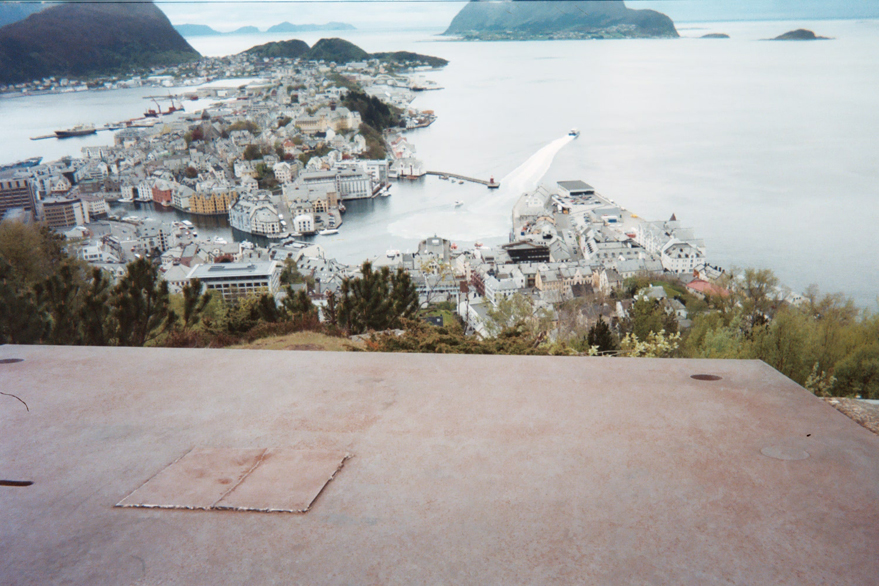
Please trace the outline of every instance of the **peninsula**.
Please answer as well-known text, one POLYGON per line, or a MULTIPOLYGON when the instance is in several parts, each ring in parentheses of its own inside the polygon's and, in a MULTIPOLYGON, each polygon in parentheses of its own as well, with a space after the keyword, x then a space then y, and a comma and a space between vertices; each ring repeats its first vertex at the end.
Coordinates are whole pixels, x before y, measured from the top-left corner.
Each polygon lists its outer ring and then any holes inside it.
POLYGON ((312 48, 302 40, 294 39, 263 44, 247 49, 244 54, 257 57, 300 59, 307 61, 323 61, 341 64, 374 59, 387 63, 392 66, 405 68, 417 66, 425 66, 435 68, 443 67, 448 64, 447 60, 437 57, 407 51, 368 53, 360 47, 346 40, 337 38, 320 39, 312 48))
POLYGON ((506 0, 499 2, 472 0, 455 17, 448 28, 443 34, 462 37, 468 40, 522 40, 545 39, 626 38, 646 38, 679 37, 674 24, 668 16, 654 10, 631 10, 620 0, 610 0, 599 2, 584 0, 540 0, 536 1, 516 0, 506 0))

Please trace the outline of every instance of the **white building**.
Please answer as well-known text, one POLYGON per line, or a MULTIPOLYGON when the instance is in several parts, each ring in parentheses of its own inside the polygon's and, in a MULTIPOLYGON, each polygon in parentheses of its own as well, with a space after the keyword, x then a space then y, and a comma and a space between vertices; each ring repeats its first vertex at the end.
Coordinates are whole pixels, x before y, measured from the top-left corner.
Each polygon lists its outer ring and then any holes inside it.
POLYGON ((372 176, 363 170, 345 169, 338 169, 327 171, 317 171, 302 173, 296 182, 306 187, 316 187, 322 185, 332 185, 340 200, 347 200, 371 198, 374 194, 374 189, 372 176))
POLYGON ((193 267, 187 276, 187 280, 198 278, 206 290, 220 291, 226 301, 249 295, 265 293, 272 295, 276 294, 280 288, 280 276, 282 265, 276 261, 263 262, 209 264, 200 264, 193 267))
POLYGON ((293 227, 295 231, 301 234, 310 234, 315 232, 315 226, 314 215, 311 213, 304 213, 296 216, 293 221, 293 227))
POLYGON ((233 228, 246 233, 269 236, 276 236, 282 233, 281 217, 269 197, 264 195, 244 194, 231 207, 229 213, 230 224, 233 228))
POLYGON ((293 177, 293 168, 288 162, 279 162, 273 166, 274 175, 277 181, 283 184, 291 182, 293 177))

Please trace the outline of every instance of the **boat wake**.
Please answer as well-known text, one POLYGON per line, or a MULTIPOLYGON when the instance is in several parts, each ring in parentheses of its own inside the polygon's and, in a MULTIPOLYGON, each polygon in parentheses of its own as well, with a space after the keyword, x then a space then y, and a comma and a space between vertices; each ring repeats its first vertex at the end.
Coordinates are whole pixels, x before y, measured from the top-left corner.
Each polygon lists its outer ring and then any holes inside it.
POLYGON ((511 230, 510 217, 513 205, 522 194, 536 188, 551 166, 556 155, 576 137, 566 135, 547 144, 500 180, 501 185, 498 190, 488 191, 473 203, 462 209, 422 212, 401 219, 388 226, 389 232, 395 236, 410 239, 423 239, 425 235, 436 234, 453 241, 464 242, 501 238, 505 239, 511 230))

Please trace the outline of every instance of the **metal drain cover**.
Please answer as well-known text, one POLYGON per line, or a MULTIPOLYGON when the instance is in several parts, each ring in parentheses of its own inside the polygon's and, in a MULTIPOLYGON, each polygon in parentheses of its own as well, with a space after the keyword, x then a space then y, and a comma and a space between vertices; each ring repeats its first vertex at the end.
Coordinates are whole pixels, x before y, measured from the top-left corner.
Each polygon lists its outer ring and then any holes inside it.
POLYGON ((804 450, 798 448, 794 448, 786 446, 768 446, 760 450, 761 454, 768 457, 780 460, 793 461, 809 458, 809 454, 804 450))

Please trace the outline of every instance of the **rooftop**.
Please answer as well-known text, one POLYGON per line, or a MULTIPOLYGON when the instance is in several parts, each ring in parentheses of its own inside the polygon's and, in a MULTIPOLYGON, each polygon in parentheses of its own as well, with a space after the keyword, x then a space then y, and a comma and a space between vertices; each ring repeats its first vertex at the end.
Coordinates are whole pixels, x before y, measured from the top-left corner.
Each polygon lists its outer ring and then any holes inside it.
POLYGON ((25 401, 0 395, 0 479, 34 481, 30 486, 0 486, 0 574, 4 583, 133 584, 303 583, 660 584, 869 584, 879 575, 879 438, 761 362, 632 359, 15 346, 0 346, 0 389, 25 401), (195 505, 203 498, 201 510, 139 507, 160 504, 195 505), (279 454, 272 465, 261 464, 266 454, 279 454))
POLYGON ((223 279, 234 277, 245 277, 256 276, 263 277, 272 275, 279 264, 274 261, 266 262, 232 263, 204 264, 200 264, 193 267, 188 276, 189 279, 198 278, 202 280, 223 279))

